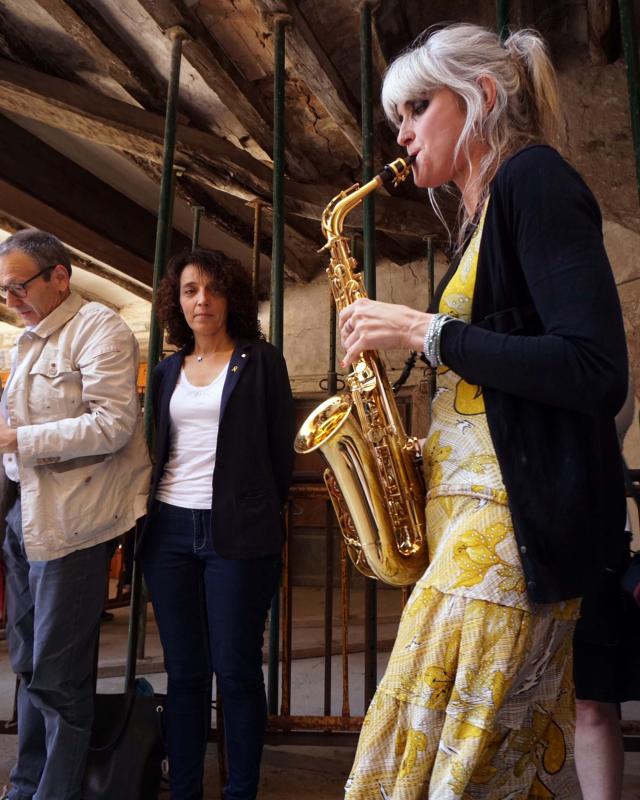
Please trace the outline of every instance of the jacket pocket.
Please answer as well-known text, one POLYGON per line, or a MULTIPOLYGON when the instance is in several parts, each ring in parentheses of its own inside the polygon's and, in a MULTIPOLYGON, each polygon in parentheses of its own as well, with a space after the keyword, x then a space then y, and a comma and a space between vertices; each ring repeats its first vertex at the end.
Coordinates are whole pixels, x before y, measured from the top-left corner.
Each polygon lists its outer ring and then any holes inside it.
POLYGON ((62 418, 79 416, 83 412, 82 397, 82 381, 80 371, 74 367, 70 359, 62 354, 56 348, 46 347, 30 369, 29 414, 31 423, 44 422, 62 418))
POLYGON ((239 497, 237 505, 242 534, 249 534, 269 530, 274 526, 279 524, 280 516, 278 500, 275 494, 267 489, 259 489, 245 492, 239 497))
POLYGON ((87 458, 81 458, 46 467, 56 499, 56 504, 61 510, 61 525, 63 532, 63 537, 68 545, 79 545, 118 524, 118 519, 123 513, 123 498, 128 497, 126 482, 128 481, 125 471, 117 469, 117 459, 110 455, 87 458))

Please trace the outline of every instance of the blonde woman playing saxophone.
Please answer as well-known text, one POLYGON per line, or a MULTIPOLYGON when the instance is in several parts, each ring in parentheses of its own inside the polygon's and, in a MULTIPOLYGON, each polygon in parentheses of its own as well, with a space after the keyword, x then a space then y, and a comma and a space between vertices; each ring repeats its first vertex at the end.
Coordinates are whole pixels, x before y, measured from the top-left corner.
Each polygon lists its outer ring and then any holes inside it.
POLYGON ((431 190, 453 183, 461 193, 457 257, 439 288, 432 314, 361 298, 339 314, 346 365, 362 351, 404 347, 423 352, 437 371, 438 390, 424 452, 429 563, 405 610, 389 665, 366 716, 346 799, 451 800, 478 798, 572 797, 575 787, 572 759, 574 714, 571 657, 572 635, 584 588, 607 567, 604 542, 616 513, 624 525, 624 488, 614 417, 624 400, 627 382, 626 345, 617 293, 602 239, 600 212, 595 199, 576 171, 553 148, 559 113, 555 75, 542 40, 533 31, 514 32, 503 45, 495 33, 464 23, 424 35, 389 67, 381 95, 387 116, 398 127, 398 143, 413 157, 414 183, 431 190))

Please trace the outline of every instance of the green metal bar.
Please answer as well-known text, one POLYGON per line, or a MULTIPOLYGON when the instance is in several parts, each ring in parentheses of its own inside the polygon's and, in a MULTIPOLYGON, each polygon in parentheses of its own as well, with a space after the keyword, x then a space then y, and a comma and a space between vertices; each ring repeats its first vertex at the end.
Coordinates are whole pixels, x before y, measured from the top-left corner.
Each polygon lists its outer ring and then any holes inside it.
MULTIPOLYGON (((366 182, 374 176, 373 151, 372 44, 372 3, 363 1, 360 11, 361 114, 362 120, 362 183, 366 182)), ((375 580, 365 578, 365 618, 364 622, 365 656, 364 699, 366 709, 373 696, 377 683, 377 585, 375 580)), ((375 212, 375 194, 371 193, 363 201, 363 260, 365 283, 368 296, 374 300, 376 296, 375 212)))
POLYGON ((252 287, 255 295, 258 296, 260 272, 261 241, 262 225, 262 207, 263 203, 258 199, 253 201, 254 211, 254 223, 253 240, 252 263, 252 287))
POLYGON ((177 179, 184 174, 184 167, 173 164, 172 167, 172 174, 170 188, 170 195, 168 218, 169 222, 167 229, 165 243, 165 254, 170 253, 173 230, 174 206, 177 179))
MULTIPOLYGON (((273 157, 274 167, 273 190, 272 241, 270 324, 270 342, 281 350, 283 346, 284 257, 284 151, 285 129, 285 29, 290 20, 287 15, 277 14, 274 17, 274 138, 273 157)), ((278 682, 280 615, 280 592, 276 591, 271 607, 269 631, 269 657, 267 687, 268 709, 270 714, 278 714, 278 682)))
POLYGON ((635 156, 637 190, 640 199, 640 97, 637 43, 635 33, 635 24, 632 0, 619 0, 619 8, 624 59, 626 66, 631 124, 635 156))
MULTIPOLYGON (((362 134, 362 183, 368 182, 374 176, 373 153, 373 112, 372 89, 372 4, 365 1, 361 6, 360 15, 361 98, 362 134)), ((363 200, 363 263, 365 282, 368 296, 375 300, 376 294, 375 211, 375 199, 372 192, 363 200)))
POLYGON ((509 22, 509 0, 496 0, 497 31, 502 41, 506 39, 509 34, 508 28, 509 22))
POLYGON ((153 290, 147 369, 144 416, 147 443, 152 446, 153 433, 151 404, 145 401, 150 397, 152 371, 160 357, 162 345, 162 333, 156 317, 156 299, 158 286, 164 274, 168 251, 168 244, 172 222, 170 215, 172 206, 173 164, 176 136, 177 106, 182 48, 182 41, 187 36, 182 28, 173 29, 172 39, 171 66, 165 118, 163 164, 162 168, 154 263, 153 290))
POLYGON ((196 205, 192 207, 193 221, 191 250, 195 250, 199 245, 201 217, 205 210, 204 206, 196 205))
POLYGON ((288 20, 287 15, 275 15, 274 44, 274 136, 273 159, 274 168, 273 187, 273 210, 270 329, 270 342, 281 349, 283 341, 283 303, 284 289, 283 285, 284 267, 284 165, 285 123, 285 31, 288 20))
MULTIPOLYGON (((174 28, 168 32, 172 40, 171 64, 165 120, 163 162, 160 189, 160 197, 156 235, 156 245, 154 263, 153 289, 144 409, 145 432, 148 446, 152 450, 153 430, 150 396, 152 371, 159 359, 162 345, 162 332, 156 318, 156 302, 157 290, 164 271, 172 224, 171 211, 173 203, 173 190, 174 182, 173 167, 176 133, 177 105, 182 47, 182 40, 188 35, 182 28, 174 28)), ((134 560, 125 675, 125 689, 133 684, 136 670, 136 657, 143 656, 146 626, 146 595, 138 563, 134 560)))

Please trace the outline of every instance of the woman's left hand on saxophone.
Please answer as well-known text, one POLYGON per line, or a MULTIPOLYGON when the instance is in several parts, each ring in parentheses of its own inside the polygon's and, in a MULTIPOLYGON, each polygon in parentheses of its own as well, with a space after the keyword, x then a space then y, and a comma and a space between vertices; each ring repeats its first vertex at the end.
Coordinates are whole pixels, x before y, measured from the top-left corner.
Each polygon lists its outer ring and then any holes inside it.
POLYGON ((356 361, 360 353, 366 350, 406 349, 422 351, 426 331, 433 315, 412 309, 407 306, 360 298, 341 311, 339 317, 339 326, 342 345, 346 352, 341 364, 343 368, 356 361))

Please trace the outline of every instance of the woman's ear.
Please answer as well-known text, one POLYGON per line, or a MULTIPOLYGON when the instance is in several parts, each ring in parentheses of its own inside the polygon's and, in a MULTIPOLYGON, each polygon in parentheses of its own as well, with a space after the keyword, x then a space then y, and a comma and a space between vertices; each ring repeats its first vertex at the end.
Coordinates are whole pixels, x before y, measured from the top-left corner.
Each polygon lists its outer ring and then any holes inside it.
POLYGON ((496 84, 494 78, 488 75, 483 75, 478 78, 478 83, 483 91, 485 112, 490 112, 494 107, 496 99, 496 84))

